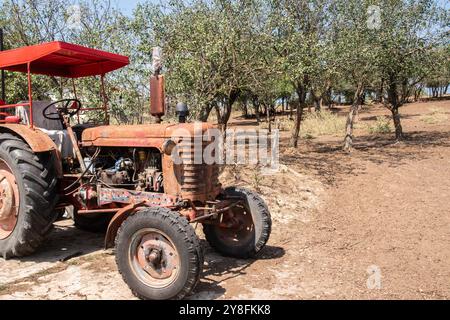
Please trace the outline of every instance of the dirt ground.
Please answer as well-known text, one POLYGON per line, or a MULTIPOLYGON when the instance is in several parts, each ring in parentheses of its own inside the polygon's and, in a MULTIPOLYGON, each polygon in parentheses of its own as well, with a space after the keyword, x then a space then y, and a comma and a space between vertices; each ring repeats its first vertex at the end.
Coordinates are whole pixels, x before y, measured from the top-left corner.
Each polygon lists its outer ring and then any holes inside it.
MULTIPOLYGON (((288 133, 282 132, 281 173, 262 177, 255 171, 240 169, 229 171, 223 176, 224 182, 258 188, 271 209, 273 220, 273 231, 267 246, 258 260, 237 260, 222 257, 211 250, 205 241, 206 261, 201 281, 191 299, 450 299, 450 146, 450 101, 409 104, 401 109, 402 122, 406 138, 403 143, 394 143, 392 133, 369 135, 364 124, 373 123, 379 115, 388 115, 388 111, 380 107, 364 108, 359 115, 354 150, 350 155, 340 151, 341 137, 327 136, 303 141, 297 150, 286 148, 288 133)), ((0 258, 0 299, 134 299, 115 268, 113 251, 102 251, 103 235, 89 234, 75 229, 68 220, 58 223, 47 245, 31 257, 5 261, 0 258), (77 256, 64 262, 60 261, 73 255, 77 256)))

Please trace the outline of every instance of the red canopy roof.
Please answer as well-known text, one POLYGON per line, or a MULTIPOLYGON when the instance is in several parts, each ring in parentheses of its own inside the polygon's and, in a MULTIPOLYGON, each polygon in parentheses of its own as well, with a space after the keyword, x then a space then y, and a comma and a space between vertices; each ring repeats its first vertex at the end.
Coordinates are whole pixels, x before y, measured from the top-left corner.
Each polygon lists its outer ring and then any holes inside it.
POLYGON ((57 41, 0 52, 0 69, 11 71, 23 72, 27 72, 27 63, 31 62, 31 73, 72 78, 84 77, 104 74, 123 67, 129 64, 129 58, 125 56, 110 53, 77 45, 57 41))

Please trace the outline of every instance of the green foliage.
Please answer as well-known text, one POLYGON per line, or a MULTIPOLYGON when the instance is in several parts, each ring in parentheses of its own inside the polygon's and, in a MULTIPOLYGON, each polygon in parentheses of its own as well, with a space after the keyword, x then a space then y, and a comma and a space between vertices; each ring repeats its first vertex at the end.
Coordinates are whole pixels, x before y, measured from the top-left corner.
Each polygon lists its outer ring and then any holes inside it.
MULTIPOLYGON (((135 49, 133 45, 133 36, 129 27, 131 21, 112 6, 109 0, 78 1, 66 0, 6 0, 1 4, 0 17, 0 27, 4 28, 5 34, 5 44, 7 49, 57 40, 70 42, 131 56, 134 62, 135 49), (69 8, 74 5, 80 5, 80 27, 72 26, 68 23, 69 8)), ((106 80, 106 87, 113 122, 125 123, 142 122, 143 111, 148 105, 147 81, 142 77, 140 65, 134 64, 121 70, 107 75, 106 80)), ((71 81, 54 77, 33 76, 33 87, 34 99, 59 99, 63 96, 67 98, 74 96, 71 81)), ((88 107, 99 107, 102 103, 99 77, 75 80, 78 98, 88 107)), ((28 99, 27 84, 25 75, 7 72, 7 102, 15 102, 28 99)), ((88 116, 92 119, 100 119, 101 115, 89 112, 88 116)))
MULTIPOLYGON (((430 0, 211 0, 173 1, 159 4, 149 1, 140 3, 131 16, 125 16, 108 0, 79 1, 73 0, 4 0, 0 6, 0 24, 5 30, 7 49, 48 41, 62 40, 131 56, 131 65, 107 76, 106 81, 112 120, 117 123, 140 123, 149 121, 149 77, 151 73, 152 47, 162 46, 169 114, 173 117, 173 106, 182 99, 190 106, 192 118, 206 120, 213 109, 218 122, 225 124, 237 102, 252 107, 272 109, 283 98, 304 105, 306 100, 313 102, 342 94, 351 102, 358 87, 378 92, 388 107, 399 106, 406 102, 412 91, 426 83, 431 86, 446 86, 449 81, 448 11, 438 7, 438 2, 430 0), (71 28, 68 24, 68 7, 77 3, 81 9, 81 28, 71 28), (369 27, 372 6, 379 6, 379 27, 369 27)), ((33 77, 33 89, 38 99, 73 95, 71 83, 57 78, 33 77)), ((95 106, 101 103, 99 79, 81 79, 76 81, 79 96, 87 106, 95 106)), ((26 80, 23 75, 9 73, 7 83, 8 101, 14 102, 27 99, 26 80)), ((294 131, 295 126, 281 125, 294 131)))

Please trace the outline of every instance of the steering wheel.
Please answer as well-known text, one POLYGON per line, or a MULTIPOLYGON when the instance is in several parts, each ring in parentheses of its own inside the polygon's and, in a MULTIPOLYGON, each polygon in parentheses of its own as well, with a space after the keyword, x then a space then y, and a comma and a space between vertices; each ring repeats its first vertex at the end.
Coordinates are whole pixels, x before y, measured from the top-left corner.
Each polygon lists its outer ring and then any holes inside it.
POLYGON ((62 119, 62 115, 67 115, 71 117, 76 114, 78 113, 82 106, 81 102, 77 99, 63 99, 52 103, 45 107, 43 111, 43 115, 46 119, 53 120, 60 120, 62 119), (50 107, 55 106, 53 105, 58 105, 54 108, 56 108, 56 112, 46 112, 48 111, 50 107), (75 109, 74 105, 76 105, 75 109))

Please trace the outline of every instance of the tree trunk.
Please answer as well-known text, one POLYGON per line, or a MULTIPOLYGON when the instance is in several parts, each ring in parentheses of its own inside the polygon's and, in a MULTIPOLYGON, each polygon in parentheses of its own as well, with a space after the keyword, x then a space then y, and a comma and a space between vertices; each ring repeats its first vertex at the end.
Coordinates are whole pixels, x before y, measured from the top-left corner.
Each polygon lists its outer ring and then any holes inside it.
POLYGON ((246 98, 243 102, 243 115, 246 120, 248 117, 248 109, 247 100, 246 98))
POLYGON ((400 117, 399 111, 398 107, 393 107, 391 110, 391 111, 393 118, 395 128, 395 132, 396 140, 399 141, 403 140, 403 132, 400 117))
POLYGON ((350 151, 352 147, 353 141, 353 135, 354 119, 355 119, 363 96, 364 88, 363 84, 359 83, 355 92, 353 105, 352 103, 347 119, 346 126, 346 135, 344 141, 344 150, 346 151, 350 151))
POLYGON ((214 104, 210 103, 203 108, 202 109, 199 116, 199 120, 202 122, 207 122, 212 109, 214 104))
POLYGON ((293 120, 293 104, 291 101, 290 105, 288 102, 289 112, 289 120, 293 120))
POLYGON ((326 92, 327 101, 326 101, 328 108, 328 109, 332 109, 333 103, 332 93, 332 89, 333 88, 329 87, 326 92))
POLYGON ((226 97, 223 101, 221 105, 220 105, 216 103, 214 107, 216 108, 218 127, 222 130, 220 131, 225 132, 231 113, 233 104, 234 104, 239 96, 239 92, 237 91, 231 91, 228 97, 226 97))
POLYGON ((298 142, 300 130, 300 127, 303 115, 303 104, 301 103, 299 103, 296 110, 295 124, 293 132, 291 137, 290 146, 293 147, 297 148, 298 146, 298 142))
POLYGON ((432 97, 434 98, 438 98, 438 89, 437 87, 433 87, 432 90, 432 97))
POLYGON ((423 89, 423 85, 421 84, 417 84, 419 85, 416 85, 414 92, 414 102, 417 102, 419 99, 421 95, 423 89))
MULTIPOLYGON (((321 110, 321 97, 320 97, 315 94, 314 90, 311 90, 310 92, 312 100, 313 100, 314 108, 316 112, 320 112, 321 110)), ((310 112, 310 109, 309 110, 310 112)))
POLYGON ((389 108, 392 114, 394 124, 395 128, 395 132, 396 140, 399 141, 403 139, 403 133, 402 129, 400 116, 399 112, 399 108, 401 105, 401 101, 398 96, 396 79, 392 74, 389 79, 390 83, 388 85, 388 99, 390 104, 390 108, 389 108))
POLYGON ((297 107, 295 121, 295 125, 292 134, 290 142, 290 146, 295 148, 298 147, 298 142, 300 130, 301 123, 303 115, 303 108, 305 103, 306 97, 306 85, 304 84, 308 83, 308 80, 306 76, 304 80, 303 84, 298 84, 296 90, 299 98, 299 102, 297 107))
POLYGON ((316 112, 320 112, 321 110, 321 103, 322 105, 321 98, 319 97, 313 96, 314 109, 316 112))
POLYGON ((257 96, 253 96, 252 98, 252 102, 255 112, 255 116, 258 124, 259 126, 260 120, 260 112, 259 108, 260 104, 259 103, 258 98, 257 96))
POLYGON ((272 129, 272 124, 270 114, 270 107, 266 105, 265 107, 266 113, 266 120, 268 124, 268 132, 271 133, 272 129))
POLYGON ((381 79, 380 86, 377 91, 377 97, 376 101, 379 103, 383 103, 383 97, 384 85, 384 81, 385 83, 384 79, 381 79))

